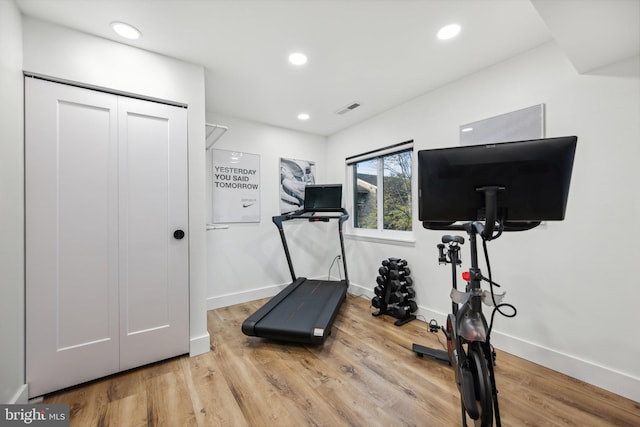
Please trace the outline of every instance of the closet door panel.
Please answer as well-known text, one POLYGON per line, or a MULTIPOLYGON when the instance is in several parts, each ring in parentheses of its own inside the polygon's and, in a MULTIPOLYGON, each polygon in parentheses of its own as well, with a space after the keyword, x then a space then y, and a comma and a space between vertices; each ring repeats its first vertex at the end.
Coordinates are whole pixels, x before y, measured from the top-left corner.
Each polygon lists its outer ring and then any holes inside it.
POLYGON ((187 131, 186 110, 179 107, 120 97, 119 102, 120 185, 120 263, 121 369, 126 369, 189 352, 188 311, 188 234, 187 131), (181 240, 173 237, 175 230, 183 230, 185 235, 181 240))
POLYGON ((26 128, 25 132, 26 276, 26 373, 31 397, 113 373, 118 370, 119 338, 117 264, 118 213, 117 206, 117 100, 115 96, 35 79, 27 78, 25 82, 25 100, 26 128))

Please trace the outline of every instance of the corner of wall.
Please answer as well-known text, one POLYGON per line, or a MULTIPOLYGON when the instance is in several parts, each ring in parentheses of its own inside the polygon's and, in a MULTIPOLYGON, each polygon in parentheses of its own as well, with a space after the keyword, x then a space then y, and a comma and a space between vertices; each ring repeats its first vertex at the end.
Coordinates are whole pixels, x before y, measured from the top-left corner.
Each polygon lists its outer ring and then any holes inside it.
POLYGON ((0 192, 2 196, 0 212, 0 232, 3 237, 0 243, 0 277, 2 277, 2 298, 0 298, 0 341, 3 347, 0 368, 0 403, 21 403, 27 400, 24 367, 24 210, 23 152, 24 148, 23 119, 23 43, 21 14, 13 1, 0 1, 0 92, 2 96, 0 100, 0 192))
POLYGON ((24 385, 20 386, 14 395, 12 399, 10 399, 8 403, 11 404, 27 404, 29 400, 28 397, 28 385, 26 384, 22 384, 24 385))
POLYGON ((190 340, 190 350, 189 354, 191 358, 208 352, 210 351, 210 336, 208 332, 207 333, 198 337, 192 337, 190 340))

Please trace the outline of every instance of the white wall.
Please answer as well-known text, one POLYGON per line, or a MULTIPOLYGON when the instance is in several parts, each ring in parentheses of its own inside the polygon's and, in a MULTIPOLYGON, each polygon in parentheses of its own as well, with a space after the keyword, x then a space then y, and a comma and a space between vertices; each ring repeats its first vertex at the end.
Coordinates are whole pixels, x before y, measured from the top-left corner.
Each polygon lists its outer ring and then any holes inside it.
MULTIPOLYGON (((579 75, 555 44, 548 44, 443 87, 330 137, 328 141, 328 179, 333 180, 345 179, 344 157, 413 138, 416 150, 458 145, 458 125, 540 103, 546 104, 546 136, 578 135, 579 139, 565 222, 550 223, 529 232, 506 234, 489 244, 494 278, 507 292, 507 301, 518 307, 518 315, 511 320, 497 315, 493 338, 497 347, 640 402, 640 366, 636 361, 640 346, 637 337, 635 299, 637 288, 634 266, 640 256, 637 242, 640 238, 640 230, 634 225, 640 216, 640 206, 637 187, 640 177, 637 161, 640 154, 640 75, 579 75)), ((414 247, 351 240, 347 242, 351 281, 365 289, 373 289, 379 260, 391 256, 405 257, 412 268, 420 311, 428 319, 435 318, 442 323, 449 308, 450 266, 438 266, 436 245, 443 233, 423 229, 417 218, 417 198, 414 194, 414 247)), ((468 267, 468 251, 463 251, 464 268, 468 267)))
POLYGON ((204 143, 205 139, 204 71, 203 67, 156 54, 25 17, 24 22, 24 71, 106 89, 180 103, 188 105, 189 171, 190 322, 191 355, 209 351, 209 338, 206 322, 206 207, 205 200, 206 188, 204 143))
POLYGON ((0 395, 0 403, 25 403, 27 398, 24 376, 24 231, 23 135, 23 89, 22 66, 22 29, 21 16, 13 1, 0 1, 0 95, 0 167, 0 237, 0 287, 2 294, 0 298, 0 395))
MULTIPOLYGON (((271 218, 279 213, 279 190, 280 174, 279 163, 281 157, 316 161, 316 183, 326 183, 326 138, 231 117, 209 114, 207 122, 228 126, 229 130, 216 143, 213 148, 251 153, 260 155, 260 177, 261 219, 259 223, 225 224, 228 228, 207 231, 208 257, 208 309, 235 304, 273 295, 291 280, 279 234, 271 218)), ((304 277, 326 277, 333 256, 339 254, 338 236, 335 222, 315 224, 292 221, 285 223, 286 237, 291 250, 296 275, 304 277)), ((333 274, 337 276, 337 268, 334 266, 333 274)))

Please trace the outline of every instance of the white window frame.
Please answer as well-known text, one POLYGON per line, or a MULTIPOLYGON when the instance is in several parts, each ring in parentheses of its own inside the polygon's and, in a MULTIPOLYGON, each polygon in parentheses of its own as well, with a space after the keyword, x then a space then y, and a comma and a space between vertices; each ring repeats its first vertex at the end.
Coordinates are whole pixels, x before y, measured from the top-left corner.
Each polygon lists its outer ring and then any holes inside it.
MULTIPOLYGON (((346 206, 351 215, 345 229, 345 237, 355 240, 390 243, 402 245, 415 246, 414 230, 416 226, 414 216, 416 212, 416 175, 415 170, 416 158, 412 140, 402 143, 346 158, 345 175, 346 189, 345 194, 346 206), (356 210, 354 188, 355 177, 354 176, 355 164, 363 161, 370 160, 405 151, 411 150, 411 187, 412 209, 412 231, 396 230, 388 230, 383 228, 383 198, 384 190, 377 192, 377 229, 367 229, 355 227, 355 214, 356 210)), ((383 173, 382 162, 378 162, 378 179, 382 181, 383 173)))

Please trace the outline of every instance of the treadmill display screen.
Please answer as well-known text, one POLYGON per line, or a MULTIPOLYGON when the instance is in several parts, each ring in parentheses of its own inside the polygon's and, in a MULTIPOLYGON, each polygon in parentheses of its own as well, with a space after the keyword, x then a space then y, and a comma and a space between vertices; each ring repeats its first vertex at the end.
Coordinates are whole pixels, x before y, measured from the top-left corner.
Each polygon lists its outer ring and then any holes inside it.
POLYGON ((338 184, 333 185, 307 185, 305 188, 305 193, 304 208, 308 210, 323 211, 323 210, 328 211, 340 210, 342 206, 342 185, 338 184))

